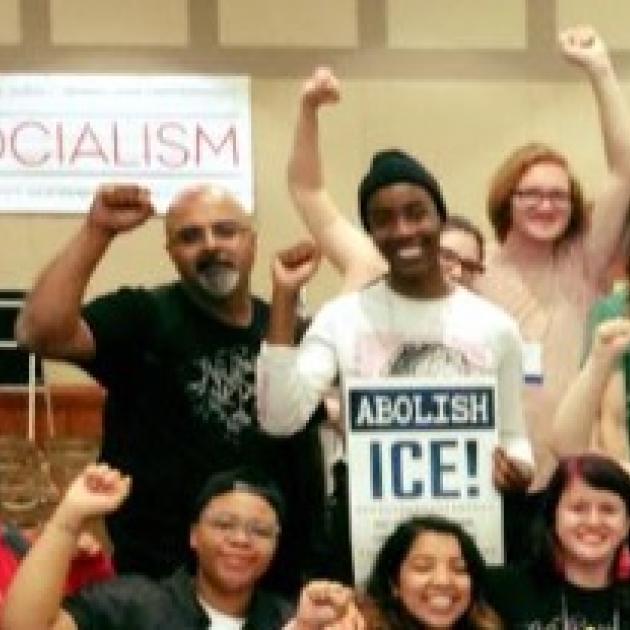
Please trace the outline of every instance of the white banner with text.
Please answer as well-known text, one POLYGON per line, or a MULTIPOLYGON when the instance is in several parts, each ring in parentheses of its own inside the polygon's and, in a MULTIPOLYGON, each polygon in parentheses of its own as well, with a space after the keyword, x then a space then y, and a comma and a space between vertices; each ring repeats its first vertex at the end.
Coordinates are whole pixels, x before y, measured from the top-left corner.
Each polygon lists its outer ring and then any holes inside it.
POLYGON ((253 201, 250 95, 249 78, 240 76, 156 75, 0 75, 0 211, 19 212, 86 212, 95 188, 103 182, 137 182, 151 189, 157 209, 161 213, 177 190, 202 182, 228 187, 251 212, 253 201))

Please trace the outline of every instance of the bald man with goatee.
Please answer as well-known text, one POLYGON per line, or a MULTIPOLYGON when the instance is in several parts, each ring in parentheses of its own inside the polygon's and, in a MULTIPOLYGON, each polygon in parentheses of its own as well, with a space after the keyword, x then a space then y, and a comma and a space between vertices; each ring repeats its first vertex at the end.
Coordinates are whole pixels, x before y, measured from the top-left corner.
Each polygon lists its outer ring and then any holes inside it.
MULTIPOLYGON (((305 512, 302 505, 292 504, 291 497, 319 496, 319 492, 296 488, 307 477, 295 468, 304 464, 304 440, 315 450, 313 429, 290 442, 265 436, 258 428, 255 400, 255 361, 268 321, 268 305, 250 293, 250 274, 255 258, 256 234, 250 217, 231 194, 215 186, 200 186, 182 191, 172 202, 164 221, 166 249, 180 277, 176 281, 154 288, 124 287, 81 306, 89 280, 114 239, 142 225, 154 212, 149 190, 135 185, 101 186, 79 231, 39 277, 17 322, 16 334, 20 344, 46 357, 71 361, 86 370, 106 389, 101 459, 134 478, 133 490, 124 507, 107 519, 108 530, 113 543, 116 568, 121 572, 139 572, 156 578, 171 573, 186 557, 186 535, 190 506, 207 474, 246 463, 260 466, 279 482, 288 497, 289 510, 305 512)), ((291 567, 285 567, 285 590, 292 587, 291 567)), ((292 543, 299 534, 287 532, 292 543)))

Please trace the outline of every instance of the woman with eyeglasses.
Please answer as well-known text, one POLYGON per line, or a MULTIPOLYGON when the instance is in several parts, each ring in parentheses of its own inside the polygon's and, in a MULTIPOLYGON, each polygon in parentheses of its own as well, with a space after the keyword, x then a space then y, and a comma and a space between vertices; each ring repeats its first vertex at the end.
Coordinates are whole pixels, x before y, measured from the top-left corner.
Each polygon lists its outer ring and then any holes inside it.
POLYGON ((245 466, 210 475, 200 491, 191 514, 188 538, 191 551, 190 566, 182 566, 172 574, 160 580, 129 574, 94 584, 64 599, 63 585, 78 537, 86 523, 113 513, 129 495, 132 479, 105 463, 89 465, 71 484, 55 512, 23 561, 12 583, 2 612, 1 627, 5 630, 80 630, 84 629, 119 630, 154 630, 161 628, 172 630, 280 630, 292 615, 292 607, 281 598, 260 588, 259 583, 274 558, 286 510, 283 497, 275 483, 258 470, 245 466))
POLYGON ((630 525, 630 477, 614 460, 597 454, 585 454, 561 460, 544 493, 542 507, 534 528, 530 559, 526 565, 516 568, 491 568, 488 590, 491 603, 499 613, 507 628, 518 630, 541 628, 564 630, 575 629, 627 630, 630 626, 630 552, 628 546, 628 533, 630 525))
MULTIPOLYGON (((488 211, 498 242, 486 261, 486 273, 475 276, 474 289, 515 316, 525 343, 525 414, 529 427, 541 481, 548 477, 554 460, 550 451, 550 421, 564 392, 578 373, 588 309, 600 290, 624 228, 630 192, 630 119, 625 100, 603 41, 591 27, 574 27, 563 32, 558 39, 563 56, 587 74, 598 106, 608 169, 591 212, 564 155, 545 145, 532 143, 514 151, 497 171, 488 195, 488 211)), ((336 102, 340 97, 338 81, 331 75, 322 78, 320 70, 304 84, 293 152, 289 166, 289 187, 297 210, 331 262, 344 274, 344 288, 355 288, 384 273, 385 265, 367 236, 358 231, 337 210, 323 188, 319 158, 318 111, 322 105, 336 102)))

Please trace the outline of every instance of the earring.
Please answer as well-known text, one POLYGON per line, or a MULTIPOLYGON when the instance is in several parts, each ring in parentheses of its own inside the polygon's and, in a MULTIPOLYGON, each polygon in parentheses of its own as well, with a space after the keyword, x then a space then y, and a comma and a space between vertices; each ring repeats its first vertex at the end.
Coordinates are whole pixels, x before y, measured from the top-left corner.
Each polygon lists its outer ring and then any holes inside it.
POLYGON ((630 550, 628 543, 624 543, 617 555, 615 574, 616 578, 621 581, 626 581, 630 579, 630 550))

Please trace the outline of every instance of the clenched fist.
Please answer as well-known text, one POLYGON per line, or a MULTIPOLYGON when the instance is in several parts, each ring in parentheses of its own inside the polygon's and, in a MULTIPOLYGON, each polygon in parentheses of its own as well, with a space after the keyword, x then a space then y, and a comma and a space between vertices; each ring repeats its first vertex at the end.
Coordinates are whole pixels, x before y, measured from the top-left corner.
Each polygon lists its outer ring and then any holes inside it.
POLYGON ((145 222, 155 211, 151 201, 149 189, 133 184, 109 184, 99 187, 94 197, 90 210, 88 220, 91 226, 95 227, 110 236, 114 236, 119 233, 131 230, 145 222))

